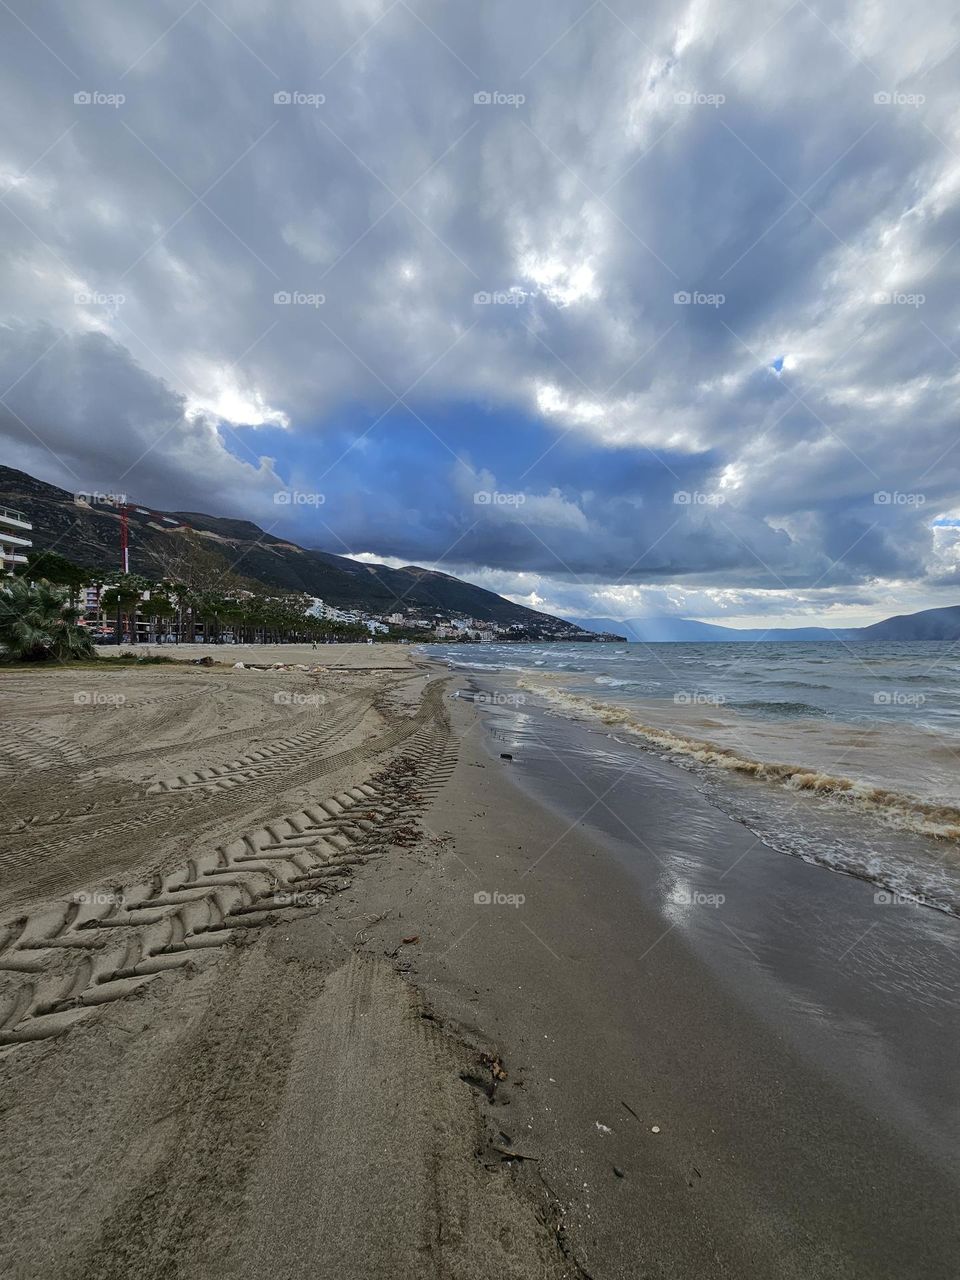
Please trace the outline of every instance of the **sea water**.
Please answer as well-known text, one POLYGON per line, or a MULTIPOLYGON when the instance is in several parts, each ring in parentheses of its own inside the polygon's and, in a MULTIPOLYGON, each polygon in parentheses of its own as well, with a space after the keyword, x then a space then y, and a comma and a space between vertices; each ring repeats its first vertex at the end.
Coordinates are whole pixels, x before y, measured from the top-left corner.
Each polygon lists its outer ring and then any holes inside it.
POLYGON ((895 906, 902 900, 960 914, 960 645, 939 642, 825 643, 647 644, 588 643, 445 645, 424 647, 459 670, 484 672, 487 704, 585 720, 622 744, 653 752, 697 774, 711 799, 777 849, 873 881, 895 906))

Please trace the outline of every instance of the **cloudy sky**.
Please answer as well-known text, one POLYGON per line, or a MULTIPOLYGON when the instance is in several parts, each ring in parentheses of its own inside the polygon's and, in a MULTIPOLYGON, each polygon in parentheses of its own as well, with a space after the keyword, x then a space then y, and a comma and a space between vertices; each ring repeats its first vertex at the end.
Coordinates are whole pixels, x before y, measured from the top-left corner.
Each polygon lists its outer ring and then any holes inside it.
POLYGON ((3 461, 75 491, 121 492, 155 506, 241 516, 307 545, 398 563, 432 564, 533 605, 572 615, 678 614, 739 624, 819 618, 839 626, 960 599, 960 414, 960 22, 947 0, 765 3, 487 0, 478 6, 439 0, 153 0, 0 0, 5 125, 0 138, 0 430, 3 461))

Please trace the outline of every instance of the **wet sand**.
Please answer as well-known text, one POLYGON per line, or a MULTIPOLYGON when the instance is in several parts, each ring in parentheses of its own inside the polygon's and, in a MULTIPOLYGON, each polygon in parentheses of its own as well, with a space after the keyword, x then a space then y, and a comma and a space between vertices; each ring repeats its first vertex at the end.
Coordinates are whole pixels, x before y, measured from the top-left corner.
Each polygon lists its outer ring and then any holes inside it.
POLYGON ((3 889, 0 901, 0 1138, 4 1273, 17 1277, 490 1277, 953 1277, 956 1191, 956 922, 935 912, 875 905, 872 886, 773 852, 711 805, 685 774, 576 726, 451 698, 469 684, 388 646, 328 647, 340 668, 316 675, 167 667, 0 675, 12 729, 0 743, 3 889), (127 701, 112 707, 95 695, 122 692, 127 701))

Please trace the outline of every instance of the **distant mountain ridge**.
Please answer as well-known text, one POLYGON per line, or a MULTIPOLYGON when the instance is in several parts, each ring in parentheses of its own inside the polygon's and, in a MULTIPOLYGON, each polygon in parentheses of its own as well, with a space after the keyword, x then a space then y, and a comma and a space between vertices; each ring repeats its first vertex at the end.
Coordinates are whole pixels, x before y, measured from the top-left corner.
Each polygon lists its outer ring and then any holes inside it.
POLYGON ((575 620, 582 628, 597 632, 620 632, 633 642, 651 643, 672 642, 819 642, 910 641, 924 640, 947 641, 960 640, 960 605, 928 609, 912 614, 895 616, 861 628, 827 628, 817 627, 750 629, 739 629, 687 619, 667 616, 628 619, 590 618, 575 620))
MULTIPOLYGON (((573 639, 591 636, 578 625, 516 604, 492 592, 446 574, 414 566, 399 569, 361 563, 344 556, 307 548, 265 532, 252 522, 198 512, 161 512, 186 523, 203 541, 204 551, 222 557, 224 573, 229 570, 276 592, 304 593, 340 609, 356 609, 375 614, 413 609, 447 618, 458 614, 500 626, 521 625, 539 638, 573 639)), ((79 504, 72 493, 12 468, 0 466, 0 504, 22 511, 33 525, 32 540, 35 549, 54 549, 69 560, 93 570, 117 569, 119 562, 120 515, 116 507, 104 502, 79 504)), ((183 534, 148 512, 129 512, 131 571, 155 578, 163 574, 172 550, 188 541, 183 534)))

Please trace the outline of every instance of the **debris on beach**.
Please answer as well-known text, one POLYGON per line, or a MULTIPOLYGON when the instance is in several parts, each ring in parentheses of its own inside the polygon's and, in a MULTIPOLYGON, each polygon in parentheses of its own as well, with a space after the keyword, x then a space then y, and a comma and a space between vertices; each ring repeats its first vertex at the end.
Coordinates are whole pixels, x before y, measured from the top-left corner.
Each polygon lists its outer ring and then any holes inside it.
POLYGON ((500 759, 509 761, 513 761, 513 756, 509 753, 500 753, 500 759))
POLYGON ((493 1144, 493 1150, 508 1160, 528 1161, 539 1162, 539 1157, 519 1152, 497 1144, 493 1144))
POLYGON ((490 1070, 491 1074, 495 1080, 500 1081, 507 1079, 508 1074, 504 1068, 500 1059, 485 1053, 481 1055, 481 1062, 490 1070))

